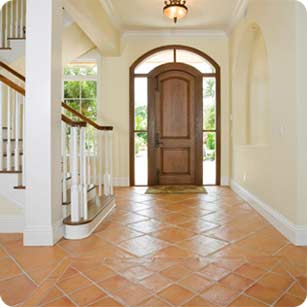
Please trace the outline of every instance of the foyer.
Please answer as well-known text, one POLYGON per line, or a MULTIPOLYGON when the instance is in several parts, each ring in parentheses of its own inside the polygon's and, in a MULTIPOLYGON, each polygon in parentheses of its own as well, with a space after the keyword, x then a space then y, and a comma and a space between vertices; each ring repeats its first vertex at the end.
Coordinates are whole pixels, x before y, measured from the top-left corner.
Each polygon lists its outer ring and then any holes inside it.
POLYGON ((16 307, 108 306, 143 307, 227 306, 236 307, 271 306, 294 307, 303 304, 307 291, 307 86, 307 13, 301 1, 293 0, 62 0, 8 0, 0 10, 0 297, 8 305, 16 307), (195 186, 208 194, 146 194, 147 187, 160 186, 195 186))

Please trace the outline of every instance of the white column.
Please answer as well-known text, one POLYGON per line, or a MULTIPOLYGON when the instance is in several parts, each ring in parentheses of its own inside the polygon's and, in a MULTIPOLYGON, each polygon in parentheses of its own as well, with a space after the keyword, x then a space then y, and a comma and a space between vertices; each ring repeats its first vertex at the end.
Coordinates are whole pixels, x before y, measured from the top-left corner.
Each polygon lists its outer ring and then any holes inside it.
POLYGON ((26 52, 26 72, 27 80, 26 84, 25 135, 25 151, 26 157, 25 166, 26 184, 24 245, 30 245, 49 246, 54 244, 63 237, 62 209, 61 198, 61 88, 62 66, 61 60, 62 52, 63 4, 62 0, 46 0, 42 1, 27 0, 27 29, 26 52))

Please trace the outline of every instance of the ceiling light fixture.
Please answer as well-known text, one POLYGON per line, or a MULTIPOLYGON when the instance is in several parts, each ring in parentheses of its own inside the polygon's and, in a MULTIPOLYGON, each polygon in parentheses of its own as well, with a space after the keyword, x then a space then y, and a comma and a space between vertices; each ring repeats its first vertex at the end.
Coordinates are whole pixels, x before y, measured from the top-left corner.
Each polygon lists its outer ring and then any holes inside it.
POLYGON ((166 2, 165 0, 165 5, 163 11, 164 15, 171 19, 173 19, 176 24, 178 20, 183 18, 187 15, 188 11, 188 7, 186 5, 186 1, 184 0, 167 0, 166 2))

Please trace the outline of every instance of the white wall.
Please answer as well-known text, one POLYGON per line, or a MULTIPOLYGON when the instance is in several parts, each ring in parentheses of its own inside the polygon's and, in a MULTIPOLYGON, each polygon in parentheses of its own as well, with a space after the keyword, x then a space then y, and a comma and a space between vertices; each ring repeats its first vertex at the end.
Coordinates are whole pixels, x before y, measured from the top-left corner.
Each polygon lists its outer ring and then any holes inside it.
POLYGON ((228 40, 226 36, 218 36, 212 37, 204 35, 189 35, 185 36, 171 35, 148 35, 145 33, 142 35, 128 36, 122 39, 121 48, 121 55, 118 57, 103 57, 102 68, 102 81, 103 85, 102 92, 103 99, 100 107, 102 120, 106 124, 114 125, 114 177, 123 182, 127 181, 129 177, 129 68, 140 56, 149 51, 160 46, 178 44, 197 48, 212 57, 221 66, 222 84, 222 177, 226 183, 229 176, 229 103, 228 82, 229 78, 228 65, 228 40))
MULTIPOLYGON (((307 99, 306 88, 303 83, 306 78, 306 60, 303 56, 306 52, 306 16, 302 6, 297 6, 297 2, 285 0, 250 0, 247 15, 235 29, 230 38, 232 89, 231 106, 234 119, 232 126, 233 132, 231 177, 234 182, 264 203, 272 210, 291 225, 296 227, 307 225, 306 205, 307 199, 305 190, 307 185, 306 174, 306 149, 306 103, 307 99), (261 31, 266 46, 268 61, 268 95, 269 113, 268 140, 267 145, 256 146, 240 144, 245 123, 244 112, 240 112, 240 104, 245 98, 240 88, 242 79, 242 75, 237 74, 237 68, 241 58, 242 50, 249 50, 251 42, 245 39, 245 44, 241 45, 246 31, 251 24, 256 24, 261 31)), ((250 93, 252 99, 258 100, 254 93, 250 93)))

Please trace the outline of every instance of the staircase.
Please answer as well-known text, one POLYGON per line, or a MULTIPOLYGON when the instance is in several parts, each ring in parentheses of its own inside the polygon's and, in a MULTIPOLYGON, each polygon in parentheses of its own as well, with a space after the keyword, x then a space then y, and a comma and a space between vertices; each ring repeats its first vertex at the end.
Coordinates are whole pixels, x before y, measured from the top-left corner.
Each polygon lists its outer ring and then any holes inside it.
MULTIPOLYGON (((115 208, 115 202, 113 194, 112 167, 112 141, 113 127, 107 126, 102 126, 86 117, 62 102, 62 194, 63 222, 65 230, 65 239, 80 239, 88 237, 108 214, 115 208)), ((25 119, 24 115, 26 106, 25 97, 25 78, 1 61, 0 65, 5 71, 7 76, 0 74, 0 194, 15 203, 20 207, 25 207, 26 175, 24 171, 25 157, 23 149, 26 140, 24 127, 25 119), (10 79, 19 79, 19 85, 10 79), (11 74, 11 78, 6 77, 11 74)))
POLYGON ((0 13, 0 23, 1 27, 0 36, 0 50, 11 50, 11 42, 15 40, 24 40, 26 37, 26 0, 11 0, 4 5, 0 13))

